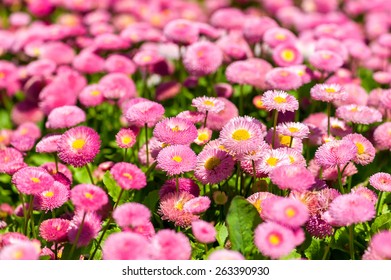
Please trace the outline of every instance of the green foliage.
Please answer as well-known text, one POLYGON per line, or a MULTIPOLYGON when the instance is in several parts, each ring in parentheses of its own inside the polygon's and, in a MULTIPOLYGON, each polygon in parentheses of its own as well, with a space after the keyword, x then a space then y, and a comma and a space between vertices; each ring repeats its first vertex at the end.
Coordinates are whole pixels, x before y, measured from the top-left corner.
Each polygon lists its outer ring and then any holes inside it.
POLYGON ((226 223, 218 223, 215 227, 217 233, 216 234, 216 239, 220 246, 224 247, 226 241, 228 237, 228 230, 225 224, 226 223))
POLYGON ((376 218, 372 224, 371 229, 372 234, 374 234, 382 230, 391 230, 391 213, 386 213, 376 218))
MULTIPOLYGON (((107 189, 109 195, 115 203, 116 202, 117 202, 121 189, 111 175, 109 171, 106 171, 106 172, 103 178, 103 182, 107 189)), ((128 200, 129 196, 129 192, 125 191, 124 191, 118 204, 124 203, 123 202, 128 200)))
POLYGON ((232 201, 229 208, 226 220, 228 227, 229 238, 231 242, 233 250, 239 251, 245 255, 249 255, 252 251, 256 250, 253 240, 254 239, 253 234, 255 229, 257 225, 261 223, 261 219, 258 212, 255 207, 242 197, 238 196, 235 196, 232 201))

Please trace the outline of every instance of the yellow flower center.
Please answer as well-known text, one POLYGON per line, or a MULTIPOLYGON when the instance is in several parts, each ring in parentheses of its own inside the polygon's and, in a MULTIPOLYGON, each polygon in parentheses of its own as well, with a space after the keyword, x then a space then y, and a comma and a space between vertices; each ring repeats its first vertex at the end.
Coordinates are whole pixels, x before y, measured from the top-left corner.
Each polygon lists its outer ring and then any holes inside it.
POLYGON ((16 260, 22 259, 22 258, 24 255, 22 250, 18 250, 14 252, 13 255, 14 259, 18 259, 16 260))
POLYGON ((5 139, 5 137, 1 135, 0 136, 0 142, 3 142, 5 139))
POLYGON ((337 91, 333 88, 327 88, 324 90, 328 93, 334 93, 337 91))
POLYGON ((20 131, 20 135, 26 135, 28 133, 28 129, 26 128, 22 128, 20 131))
POLYGON ((213 156, 211 157, 207 160, 206 161, 204 165, 204 167, 208 170, 212 170, 216 167, 221 163, 221 160, 217 157, 213 156))
POLYGON ((286 101, 288 100, 284 97, 280 96, 277 96, 273 98, 275 102, 279 104, 284 103, 288 102, 286 101))
POLYGON ((200 141, 204 141, 208 140, 209 136, 207 133, 200 133, 198 136, 198 140, 200 141))
POLYGON ((41 52, 40 53, 40 49, 38 47, 34 47, 32 51, 34 56, 39 56, 41 52))
POLYGON ((204 54, 205 53, 201 50, 198 50, 197 53, 197 57, 202 57, 204 54))
POLYGON ((176 208, 174 209, 181 210, 182 212, 184 204, 184 203, 182 199, 176 202, 174 207, 176 208))
POLYGON ((255 201, 253 205, 254 205, 255 209, 256 208, 259 213, 261 213, 262 210, 261 205, 262 201, 263 200, 259 199, 255 201))
POLYGON ((292 218, 292 217, 296 216, 296 210, 292 207, 287 207, 285 210, 285 214, 288 218, 292 218))
POLYGON ((29 179, 31 180, 31 181, 35 183, 40 183, 41 182, 39 178, 33 177, 29 179))
POLYGON ((295 127, 289 127, 288 129, 291 133, 295 133, 299 131, 299 129, 295 127))
POLYGON ((85 195, 86 198, 91 200, 91 198, 92 200, 94 196, 92 196, 94 195, 88 192, 86 192, 85 195))
POLYGON ((232 135, 232 138, 237 141, 243 141, 248 140, 251 136, 251 135, 248 130, 244 129, 240 129, 236 130, 232 135))
POLYGON ((215 106, 214 102, 209 100, 205 100, 203 103, 204 105, 214 107, 215 106))
POLYGON ((357 151, 359 155, 363 154, 365 152, 365 148, 363 144, 358 142, 355 143, 355 144, 357 148, 357 151))
POLYGON ((273 233, 271 234, 270 234, 268 239, 271 244, 275 246, 279 245, 281 242, 281 237, 277 234, 273 233))
POLYGON ((176 132, 181 131, 181 130, 178 125, 175 126, 170 129, 174 132, 176 132))
POLYGON ((143 57, 142 60, 144 62, 150 62, 152 59, 153 58, 149 55, 147 55, 143 57))
POLYGON ((130 180, 134 179, 133 178, 133 176, 131 174, 127 173, 124 173, 122 174, 124 178, 125 177, 130 180))
POLYGON ((285 146, 289 146, 290 144, 291 138, 293 137, 284 135, 279 135, 280 144, 285 146))
POLYGON ((183 160, 181 156, 176 155, 176 156, 173 157, 172 160, 178 163, 182 162, 182 160, 183 160))
POLYGON ((97 90, 92 90, 90 94, 93 96, 97 96, 101 94, 101 92, 97 90))
POLYGON ((290 62, 294 60, 295 56, 294 52, 291 50, 287 49, 287 50, 282 51, 281 55, 284 60, 290 62))
POLYGON ((276 166, 279 161, 279 159, 275 157, 271 157, 266 161, 268 165, 273 166, 273 167, 276 166))
POLYGON ((352 112, 357 112, 358 110, 358 108, 357 107, 353 107, 349 110, 352 112))
POLYGON ((258 108, 262 108, 263 106, 263 104, 262 99, 261 101, 260 99, 256 101, 256 105, 258 108))
POLYGON ((290 155, 289 157, 290 161, 291 164, 295 162, 295 158, 294 157, 290 155))
POLYGON ((0 79, 3 79, 5 77, 5 73, 4 72, 0 72, 0 79))
POLYGON ((85 143, 86 143, 84 139, 75 139, 77 140, 73 141, 72 146, 72 148, 78 150, 78 149, 82 149, 84 147, 85 143))
POLYGON ((275 39, 281 41, 286 39, 286 35, 281 33, 277 33, 275 36, 275 39))
POLYGON ((124 136, 123 138, 122 136, 122 143, 126 145, 130 143, 132 140, 132 138, 128 136, 124 136))
POLYGON ((43 196, 44 196, 49 198, 54 196, 54 193, 51 191, 45 191, 44 193, 43 191, 43 196))
POLYGON ((322 54, 322 58, 326 60, 332 59, 331 58, 332 56, 331 55, 326 53, 327 54, 322 54))

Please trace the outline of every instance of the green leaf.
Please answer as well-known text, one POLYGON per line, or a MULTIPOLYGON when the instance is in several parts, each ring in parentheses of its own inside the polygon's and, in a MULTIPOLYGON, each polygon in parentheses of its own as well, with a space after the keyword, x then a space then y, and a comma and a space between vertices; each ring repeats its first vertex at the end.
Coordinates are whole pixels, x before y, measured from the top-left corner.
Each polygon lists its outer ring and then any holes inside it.
POLYGON ((261 219, 258 212, 255 207, 244 198, 239 196, 235 196, 232 201, 229 208, 226 221, 228 226, 228 231, 230 240, 232 245, 232 249, 239 251, 245 255, 248 255, 255 248, 253 240, 253 236, 254 230, 257 225, 261 223, 261 219))
POLYGON ((75 181, 75 183, 91 183, 88 173, 86 169, 87 168, 77 168, 71 167, 72 172, 74 176, 73 177, 75 181))
MULTIPOLYGON (((108 171, 107 170, 103 178, 103 182, 106 187, 108 191, 109 196, 113 199, 114 202, 117 202, 118 197, 121 191, 121 189, 111 175, 112 174, 108 171)), ((121 201, 120 202, 126 201, 128 199, 129 195, 129 193, 125 191, 122 195, 121 197, 121 201)))
POLYGON ((216 225, 215 228, 217 232, 216 237, 217 242, 218 240, 219 245, 224 247, 226 240, 228 236, 228 230, 225 224, 226 223, 220 223, 216 225))
POLYGON ((155 211, 156 205, 158 202, 160 197, 159 194, 159 190, 153 190, 148 193, 143 202, 143 204, 147 207, 153 212, 155 211))
POLYGON ((301 259, 301 257, 302 257, 300 253, 299 254, 295 248, 293 251, 292 251, 287 255, 281 258, 281 260, 294 260, 301 259))
POLYGON ((373 223, 371 227, 371 231, 373 235, 381 230, 390 230, 391 228, 391 213, 386 213, 376 218, 373 223))
POLYGON ((334 237, 335 237, 335 241, 331 244, 331 248, 340 250, 341 251, 345 252, 349 252, 349 237, 347 229, 344 227, 336 230, 334 237))
POLYGON ((0 110, 0 129, 4 129, 5 128, 10 129, 12 128, 12 124, 11 120, 10 115, 7 111, 3 110, 0 110))
POLYGON ((306 257, 310 260, 320 260, 323 258, 324 250, 324 246, 321 246, 321 240, 320 240, 316 238, 312 238, 312 241, 310 245, 305 251, 304 253, 306 257))

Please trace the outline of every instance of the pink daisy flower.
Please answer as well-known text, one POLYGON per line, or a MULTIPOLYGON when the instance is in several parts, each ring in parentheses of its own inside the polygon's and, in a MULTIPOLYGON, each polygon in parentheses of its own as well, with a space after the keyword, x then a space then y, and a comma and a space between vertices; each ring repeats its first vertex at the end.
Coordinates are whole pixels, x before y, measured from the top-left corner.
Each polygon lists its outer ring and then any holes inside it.
POLYGON ((299 108, 299 104, 296 98, 293 96, 283 91, 281 91, 269 90, 264 93, 262 99, 263 105, 268 111, 275 110, 285 113, 287 111, 293 112, 299 108))
POLYGON ((164 57, 163 57, 159 54, 157 50, 153 49, 147 49, 143 50, 140 50, 134 55, 133 60, 136 65, 140 67, 144 67, 144 68, 149 66, 151 67, 158 64, 160 62, 164 61, 164 57))
POLYGON ((15 148, 22 152, 26 152, 32 149, 35 143, 35 139, 29 136, 24 135, 22 136, 19 135, 14 133, 13 135, 12 133, 10 144, 15 148))
POLYGON ((204 97, 198 97, 193 99, 192 102, 192 106, 197 108, 198 111, 204 113, 209 112, 218 113, 224 109, 225 105, 222 101, 216 98, 203 96, 204 97))
POLYGON ((254 121, 256 119, 249 117, 248 118, 242 117, 235 117, 230 120, 222 129, 220 133, 221 144, 225 147, 224 148, 233 153, 242 154, 256 150, 263 139, 263 133, 260 126, 254 121))
POLYGON ((289 189, 299 191, 304 191, 309 189, 315 183, 315 179, 314 175, 303 166, 294 164, 289 166, 279 166, 275 168, 270 172, 269 176, 272 182, 276 185, 281 189, 289 189))
POLYGON ((344 100, 347 98, 348 94, 341 85, 335 84, 317 84, 313 87, 312 87, 310 92, 311 94, 311 98, 315 100, 319 100, 325 102, 330 102, 344 100))
POLYGON ((145 101, 139 102, 129 107, 125 113, 125 117, 129 123, 129 124, 134 125, 141 127, 145 126, 145 123, 149 127, 153 127, 157 122, 161 120, 165 111, 164 107, 160 104, 152 101, 147 100, 145 101))
POLYGON ((226 249, 219 249, 214 251, 208 256, 208 260, 245 260, 244 256, 240 253, 239 252, 226 249))
POLYGON ((155 236, 153 236, 150 242, 149 251, 151 255, 151 259, 162 260, 189 260, 191 256, 191 246, 189 241, 187 237, 181 232, 176 232, 173 230, 167 229, 163 229, 158 232, 155 236))
POLYGON ((283 90, 291 90, 299 88, 302 84, 302 80, 300 76, 294 71, 288 68, 280 68, 278 67, 271 70, 266 74, 265 79, 266 84, 272 89, 283 90))
POLYGON ((93 52, 89 50, 85 49, 86 50, 83 50, 73 59, 72 66, 81 73, 92 74, 100 72, 103 72, 105 62, 103 58, 93 52))
POLYGON ((105 62, 104 67, 107 72, 112 73, 123 73, 129 75, 130 75, 134 74, 136 70, 136 66, 131 59, 130 59, 125 56, 116 54, 113 54, 109 55, 105 62))
POLYGON ((6 173, 10 175, 14 174, 18 169, 17 166, 24 167, 23 157, 22 153, 17 150, 13 148, 9 148, 5 147, 7 148, 0 148, 0 173, 6 173))
POLYGON ((319 165, 326 168, 331 167, 339 166, 340 165, 344 165, 355 158, 358 150, 356 145, 352 141, 348 140, 334 140, 324 144, 318 148, 315 154, 315 162, 319 165))
POLYGON ((78 240, 77 247, 87 246, 91 240, 97 237, 99 232, 101 229, 101 220, 95 212, 87 212, 84 221, 83 226, 82 222, 84 214, 81 210, 81 212, 77 212, 71 221, 69 226, 67 235, 70 243, 74 243, 76 240, 76 236, 79 230, 80 226, 82 226, 82 228, 80 236, 78 240))
POLYGON ((30 122, 24 122, 23 124, 19 125, 17 129, 15 130, 13 134, 15 135, 22 136, 28 136, 32 138, 37 139, 41 137, 41 131, 37 124, 30 122))
POLYGON ((382 115, 377 109, 366 106, 352 104, 350 105, 344 105, 340 107, 337 108, 336 112, 336 116, 348 122, 350 122, 360 124, 371 124, 377 122, 381 122, 382 120, 382 115))
POLYGON ((58 142, 60 139, 61 138, 61 134, 49 134, 45 136, 36 144, 36 152, 39 153, 56 153, 57 151, 58 146, 58 142))
POLYGON ((138 190, 144 188, 147 184, 146 177, 144 173, 135 165, 130 163, 123 162, 119 162, 114 165, 110 170, 111 174, 121 188, 126 190, 133 189, 138 190))
POLYGON ((190 226, 191 222, 199 219, 199 216, 192 213, 184 210, 184 205, 189 201, 195 197, 191 194, 186 192, 176 192, 172 193, 169 193, 161 198, 160 204, 158 212, 161 216, 161 220, 167 220, 173 222, 175 226, 186 227, 190 226))
POLYGON ((149 221, 148 221, 141 225, 136 227, 130 228, 128 228, 122 229, 126 232, 131 232, 139 234, 148 238, 148 239, 153 238, 151 237, 155 235, 155 229, 153 224, 149 221))
POLYGON ((291 44, 280 44, 274 48, 273 51, 273 59, 275 63, 279 66, 283 67, 301 64, 303 61, 303 57, 298 48, 295 46, 291 44))
POLYGON ((197 111, 187 111, 187 110, 179 113, 176 117, 189 120, 194 124, 202 122, 205 118, 205 114, 197 111))
POLYGON ((122 128, 116 135, 116 141, 117 145, 121 148, 129 148, 133 147, 136 142, 136 136, 134 132, 130 129, 122 128))
POLYGON ((91 84, 87 86, 79 93, 78 98, 81 104, 87 107, 94 107, 99 105, 104 102, 104 97, 103 93, 105 89, 102 85, 96 84, 91 84))
POLYGON ((105 76, 99 81, 99 85, 100 85, 104 88, 103 95, 105 98, 115 100, 128 98, 132 98, 136 96, 136 88, 134 83, 132 79, 125 74, 121 73, 110 73, 105 76))
POLYGON ((221 111, 218 113, 209 113, 208 116, 207 123, 207 127, 213 130, 221 130, 223 127, 225 125, 233 118, 237 117, 239 114, 238 115, 238 110, 234 103, 225 98, 218 97, 218 99, 219 99, 225 103, 225 108, 221 111))
POLYGON ((208 142, 209 142, 212 136, 213 131, 208 128, 201 128, 197 130, 198 134, 197 138, 193 141, 198 145, 204 145, 208 142))
POLYGON ((255 162, 257 170, 258 168, 260 172, 267 174, 268 174, 275 168, 279 166, 286 165, 290 165, 290 159, 288 155, 287 154, 285 149, 279 148, 281 149, 274 149, 266 150, 262 155, 261 159, 255 162))
POLYGON ((147 238, 139 234, 131 232, 118 232, 109 235, 103 245, 103 260, 145 260, 149 259, 149 251, 145 249, 148 248, 149 244, 147 238))
POLYGON ((218 83, 214 85, 214 90, 216 93, 218 97, 230 98, 232 96, 233 92, 233 88, 231 84, 225 83, 218 83))
POLYGON ((93 128, 82 126, 72 128, 67 131, 63 134, 58 142, 58 156, 62 161, 75 167, 81 167, 93 161, 96 156, 99 152, 101 142, 98 134, 93 128))
POLYGON ((284 198, 276 196, 265 200, 262 202, 262 206, 263 210, 262 212, 264 217, 268 220, 279 223, 285 226, 292 228, 297 228, 305 224, 309 217, 309 213, 307 208, 301 201, 288 198, 284 198))
POLYGON ((89 211, 96 211, 100 209, 104 205, 108 203, 108 197, 105 191, 99 187, 91 184, 80 184, 73 187, 71 191, 71 195, 70 197, 72 202, 78 210, 89 211))
POLYGON ((295 234, 293 230, 280 225, 273 222, 264 222, 258 226, 255 230, 254 235, 254 242, 257 247, 262 254, 269 257, 273 259, 277 259, 289 254, 299 243, 295 234))
POLYGON ((171 41, 180 45, 188 45, 193 43, 197 41, 199 36, 199 32, 197 26, 192 22, 188 20, 184 19, 174 19, 165 25, 163 32, 166 38, 171 41))
POLYGON ((61 207, 69 198, 69 190, 67 186, 57 181, 55 181, 52 186, 49 187, 45 190, 37 194, 35 194, 34 199, 34 204, 37 209, 47 211, 52 211, 53 209, 61 207))
MULTIPOLYGON (((178 188, 179 192, 185 192, 189 193, 195 197, 198 197, 200 192, 199 186, 191 179, 187 178, 178 178, 178 188)), ((172 193, 176 193, 176 180, 174 179, 170 179, 165 182, 161 188, 159 192, 160 199, 161 198, 162 198, 167 194, 172 193)))
POLYGON ((239 29, 242 27, 245 17, 242 11, 236 8, 227 7, 223 7, 213 12, 210 19, 211 24, 216 27, 219 28, 231 30, 232 29, 239 29))
POLYGON ((173 145, 165 148, 161 150, 156 159, 158 163, 157 167, 161 169, 166 172, 170 176, 178 175, 182 173, 191 171, 195 169, 196 165, 197 157, 193 150, 187 146, 183 145, 173 145))
POLYGON ((39 258, 40 250, 41 252, 39 241, 37 245, 37 243, 33 241, 25 240, 27 241, 20 241, 10 245, 4 247, 0 252, 0 260, 38 260, 39 258))
POLYGON ((351 193, 355 193, 367 199, 373 203, 375 206, 378 200, 378 197, 375 192, 369 189, 368 188, 361 185, 359 185, 355 187, 351 190, 351 193))
POLYGON ((375 208, 372 202, 358 194, 353 194, 351 193, 338 196, 332 201, 327 212, 328 215, 326 220, 333 225, 338 226, 348 226, 350 225, 369 221, 373 219, 376 213, 375 208))
POLYGON ((252 16, 247 18, 246 19, 242 30, 244 36, 249 43, 253 44, 257 43, 261 41, 265 32, 270 29, 276 27, 278 27, 278 24, 272 18, 265 16, 260 17, 256 16, 252 16))
POLYGON ((183 59, 183 63, 186 69, 190 75, 197 76, 203 76, 211 74, 215 72, 221 65, 223 61, 223 52, 218 46, 213 43, 206 41, 202 41, 191 44, 187 49, 183 59))
POLYGON ((70 226, 70 221, 65 219, 55 218, 53 219, 49 219, 42 222, 39 228, 40 236, 47 241, 52 242, 62 242, 67 240, 68 239, 67 235, 69 224, 70 226))
POLYGON ((391 231, 389 230, 383 230, 373 235, 370 241, 367 249, 364 254, 362 258, 364 260, 389 260, 391 257, 391 231))
POLYGON ((142 204, 133 202, 129 202, 121 205, 116 208, 113 212, 113 217, 117 223, 121 228, 128 228, 128 227, 132 228, 146 224, 150 220, 151 216, 151 212, 147 207, 142 204))
POLYGON ((33 195, 38 194, 43 191, 48 187, 53 186, 54 180, 50 174, 44 169, 39 167, 24 167, 16 172, 12 177, 12 182, 21 193, 30 195, 31 194, 33 195))
POLYGON ((338 54, 332 51, 328 50, 318 50, 320 51, 315 51, 309 58, 309 62, 316 68, 323 71, 330 72, 334 72, 340 68, 343 64, 343 60, 341 56, 338 54))
POLYGON ((198 134, 197 129, 193 123, 189 120, 177 117, 173 117, 171 118, 167 118, 156 124, 156 125, 153 131, 153 135, 160 141, 167 144, 175 144, 184 145, 191 144, 196 138, 198 134))
POLYGON ((224 151, 217 149, 208 149, 202 151, 197 157, 197 162, 195 170, 194 175, 202 184, 216 184, 228 178, 232 173, 234 168, 235 162, 230 154, 224 151))
POLYGON ((70 186, 72 184, 73 178, 72 172, 68 169, 68 167, 60 163, 58 163, 58 172, 56 169, 56 164, 53 162, 47 162, 41 165, 42 169, 43 168, 52 175, 55 180, 65 185, 69 185, 70 186))
POLYGON ((385 122, 377 127, 374 132, 373 134, 374 140, 378 148, 382 150, 388 149, 391 150, 391 136, 390 138, 391 132, 391 122, 385 122))
POLYGON ((351 141, 356 145, 357 149, 357 153, 353 161, 358 164, 362 165, 366 165, 372 162, 374 159, 376 153, 375 149, 370 141, 360 134, 354 133, 356 134, 349 134, 342 138, 351 141))
POLYGON ((155 92, 155 97, 157 101, 161 102, 175 97, 181 92, 182 86, 181 84, 175 81, 170 81, 166 82, 163 82, 158 85, 155 92))
POLYGON ((86 120, 86 115, 83 110, 76 106, 61 106, 63 107, 58 107, 52 110, 48 116, 48 119, 46 123, 46 127, 50 129, 60 129, 72 127, 78 125, 86 120))
POLYGON ((216 241, 216 237, 215 237, 217 233, 216 230, 212 224, 202 220, 197 220, 199 221, 193 221, 191 225, 192 227, 192 231, 194 236, 197 240, 198 241, 202 243, 212 243, 216 241))
POLYGON ((256 208, 262 219, 266 219, 266 218, 263 213, 263 211, 262 204, 264 200, 275 197, 275 195, 269 192, 256 192, 247 198, 248 203, 249 202, 256 208))
POLYGON ((374 174, 369 178, 369 183, 376 189, 381 191, 390 192, 391 192, 391 176, 389 173, 379 172, 374 174))
POLYGON ((288 123, 279 124, 276 128, 277 132, 280 134, 284 135, 301 139, 308 138, 309 132, 310 134, 308 126, 302 123, 296 122, 286 122, 288 123))
POLYGON ((200 214, 206 211, 210 206, 211 201, 210 201, 209 197, 205 196, 200 196, 191 199, 185 203, 184 202, 183 209, 184 211, 189 212, 193 214, 200 214))
POLYGON ((281 44, 288 44, 288 43, 292 44, 297 40, 296 37, 290 30, 276 26, 269 29, 264 32, 263 38, 264 42, 272 48, 273 48, 281 44))

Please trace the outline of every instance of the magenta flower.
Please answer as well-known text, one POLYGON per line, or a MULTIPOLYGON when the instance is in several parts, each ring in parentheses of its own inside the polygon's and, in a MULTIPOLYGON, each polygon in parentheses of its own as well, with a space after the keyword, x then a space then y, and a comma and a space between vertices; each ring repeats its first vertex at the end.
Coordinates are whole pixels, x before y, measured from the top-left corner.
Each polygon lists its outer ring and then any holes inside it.
POLYGON ((239 252, 226 249, 219 249, 214 251, 208 256, 208 260, 245 260, 244 256, 240 253, 239 252))
POLYGON ((90 184, 80 184, 73 187, 71 191, 71 195, 70 197, 72 202, 78 210, 89 211, 97 211, 103 206, 108 203, 108 196, 104 190, 94 185, 90 184))
POLYGON ((384 150, 386 149, 391 150, 391 136, 390 138, 391 132, 391 122, 386 122, 376 127, 376 128, 373 135, 374 139, 375 142, 379 149, 384 150))
POLYGON ((391 192, 391 176, 389 173, 379 172, 374 174, 369 178, 369 183, 376 189, 381 191, 390 192, 391 192))
POLYGON ((348 122, 350 122, 360 124, 371 124, 377 122, 381 122, 382 120, 382 115, 377 109, 366 106, 362 106, 353 104, 351 105, 344 105, 336 109, 336 116, 348 122))
POLYGON ((52 110, 48 116, 48 119, 46 123, 46 127, 52 129, 58 129, 69 128, 77 125, 86 120, 86 115, 84 111, 78 107, 76 106, 61 106, 63 107, 58 107, 52 110))
POLYGON ((121 188, 126 190, 133 189, 138 190, 143 188, 147 185, 146 178, 145 174, 135 165, 130 163, 123 162, 119 162, 114 165, 110 170, 110 172, 117 183, 121 188))
POLYGON ((204 113, 209 112, 218 113, 224 109, 225 107, 225 103, 220 100, 216 98, 203 96, 204 97, 198 97, 193 99, 192 102, 192 106, 197 108, 198 111, 204 113))
POLYGON ((211 201, 210 201, 209 197, 205 196, 201 196, 190 199, 189 201, 188 201, 184 203, 183 208, 184 211, 194 214, 201 214, 201 213, 206 211, 210 206, 211 201))
POLYGON ((48 187, 43 191, 39 193, 35 194, 34 200, 34 204, 38 209, 48 211, 52 211, 53 209, 61 207, 69 198, 69 190, 67 186, 57 181, 55 181, 52 186, 48 187))
POLYGON ((125 74, 121 73, 110 73, 105 76, 99 81, 99 85, 100 85, 104 88, 103 95, 106 98, 115 100, 128 98, 132 98, 136 96, 136 88, 134 83, 132 79, 125 74))
POLYGON ((352 141, 348 140, 334 140, 324 144, 318 148, 315 154, 315 162, 319 165, 323 167, 333 167, 341 165, 344 165, 355 158, 358 150, 356 146, 352 141))
POLYGON ((5 246, 0 252, 0 260, 37 260, 39 259, 40 249, 40 245, 38 241, 37 242, 33 241, 25 240, 27 241, 21 241, 5 246))
POLYGON ((265 77, 265 81, 269 88, 279 90, 291 90, 299 88, 302 84, 302 80, 298 73, 294 71, 289 68, 274 68, 267 73, 265 77))
POLYGON ((99 152, 101 142, 98 133, 93 129, 88 127, 82 126, 72 128, 67 131, 63 134, 58 142, 58 156, 62 161, 75 167, 81 167, 93 161, 99 152))
POLYGON ((269 90, 264 93, 262 97, 263 106, 269 111, 274 110, 285 113, 287 111, 293 112, 299 108, 299 104, 296 98, 293 96, 283 91, 274 91, 269 90))
POLYGON ((263 215, 263 210, 262 205, 263 201, 269 198, 275 197, 275 195, 269 192, 256 192, 247 198, 248 203, 249 202, 255 207, 262 218, 263 219, 267 218, 263 215))
POLYGON ((212 224, 202 220, 196 220, 198 221, 193 221, 191 225, 192 227, 192 231, 194 235, 197 240, 198 241, 202 243, 212 243, 216 241, 216 237, 215 237, 217 233, 216 230, 212 224))
POLYGON ((138 127, 143 127, 146 125, 149 127, 153 127, 157 122, 161 120, 165 111, 164 107, 160 104, 156 102, 150 101, 149 100, 143 101, 136 103, 129 107, 125 113, 125 117, 129 123, 129 124, 134 125, 138 127))
POLYGON ((295 45, 289 44, 278 44, 273 50, 273 59, 275 63, 279 66, 283 67, 295 65, 302 64, 303 60, 303 57, 299 50, 295 45))
POLYGON ((36 145, 36 152, 39 153, 53 153, 57 152, 58 146, 58 141, 60 140, 61 136, 61 134, 46 134, 36 145))
POLYGON ((223 53, 221 49, 213 43, 206 41, 202 41, 191 44, 187 49, 185 55, 183 59, 183 63, 186 69, 190 74, 194 76, 203 76, 211 74, 215 72, 221 65, 223 61, 223 53))
POLYGON ((197 157, 193 150, 187 146, 183 145, 173 145, 165 148, 161 150, 156 159, 158 163, 157 167, 161 169, 171 176, 178 175, 182 173, 191 171, 195 169, 197 157))
POLYGON ((17 171, 21 168, 26 166, 28 165, 23 162, 23 157, 22 153, 17 150, 13 148, 10 148, 6 147, 4 148, 0 148, 0 173, 6 173, 10 175, 14 174, 17 171))
POLYGON ((164 229, 159 231, 156 235, 152 237, 149 248, 151 259, 162 260, 189 260, 191 256, 191 246, 189 241, 187 237, 181 232, 176 232, 173 230, 168 229, 164 229))
POLYGON ((362 258, 364 260, 389 260, 391 257, 391 231, 387 230, 383 230, 373 235, 370 241, 367 249, 364 254, 362 258))
POLYGON ((98 215, 94 212, 87 212, 83 223, 82 224, 84 214, 81 210, 81 212, 76 212, 73 218, 70 223, 67 234, 69 239, 70 243, 75 243, 77 234, 82 225, 81 233, 77 243, 77 247, 87 246, 91 240, 97 237, 99 232, 101 229, 101 221, 98 215))
MULTIPOLYGON (((191 179, 187 178, 178 178, 178 182, 179 184, 178 188, 179 192, 186 192, 194 196, 195 197, 199 196, 200 191, 199 187, 196 183, 196 182, 191 179)), ((174 179, 170 179, 165 182, 161 188, 159 192, 160 199, 161 198, 162 198, 167 194, 176 192, 176 180, 174 179)))
POLYGON ((102 85, 96 84, 91 84, 87 86, 79 93, 78 98, 81 104, 87 107, 92 107, 96 106, 100 104, 104 101, 104 97, 103 93, 105 89, 102 85))
POLYGON ((366 165, 372 162, 374 159, 376 153, 375 149, 370 141, 360 134, 354 133, 356 134, 349 134, 342 138, 351 141, 356 145, 357 149, 357 153, 353 161, 358 164, 362 165, 366 165))
POLYGON ((286 122, 288 123, 279 124, 276 128, 276 129, 278 133, 286 136, 298 138, 300 139, 307 138, 310 132, 308 126, 302 123, 296 122, 286 122))
POLYGON ((263 38, 264 42, 272 48, 273 48, 281 44, 293 44, 297 40, 295 35, 294 34, 294 33, 287 29, 275 26, 265 31, 263 38))
POLYGON ((175 19, 166 24, 163 31, 166 38, 171 41, 180 45, 188 45, 193 43, 198 40, 199 32, 197 26, 192 22, 188 20, 184 19, 175 19))
POLYGON ((116 135, 116 141, 117 145, 121 148, 131 148, 136 142, 136 136, 134 132, 130 129, 122 128, 116 135))
POLYGON ((70 221, 65 219, 55 218, 53 219, 49 219, 42 222, 39 228, 40 233, 41 237, 47 241, 52 242, 62 242, 67 240, 68 239, 67 235, 69 224, 70 226, 70 221))
POLYGON ((103 245, 103 259, 108 260, 144 260, 149 259, 149 251, 145 248, 148 248, 149 244, 147 238, 139 234, 131 232, 118 232, 110 235, 106 240, 103 245))
POLYGON ((328 50, 320 50, 315 52, 309 57, 309 59, 310 63, 316 68, 323 71, 329 72, 333 72, 337 70, 343 65, 343 61, 342 57, 338 54, 332 51, 328 50))
POLYGON ((153 134, 158 140, 164 143, 169 144, 187 145, 192 143, 196 138, 198 134, 197 129, 193 123, 189 120, 177 117, 173 117, 171 118, 167 118, 156 124, 154 129, 153 134))
POLYGON ((53 177, 44 169, 39 167, 24 167, 16 172, 12 177, 12 182, 21 193, 30 195, 31 194, 35 195, 43 191, 47 188, 53 185, 54 181, 53 177))
POLYGON ((131 203, 126 203, 119 206, 115 209, 113 213, 113 217, 117 224, 122 228, 129 228, 127 227, 133 228, 144 225, 148 223, 151 217, 151 212, 147 207, 140 203, 130 202, 131 203))
POLYGON ((312 87, 310 92, 311 94, 311 98, 315 100, 319 100, 325 102, 330 102, 344 100, 347 98, 348 94, 342 86, 337 84, 317 84, 313 87, 312 87))
POLYGON ((289 189, 299 191, 304 191, 310 188, 315 182, 315 178, 313 174, 308 170, 304 167, 300 165, 295 164, 287 166, 283 165, 275 168, 269 174, 271 181, 281 189, 289 189))

